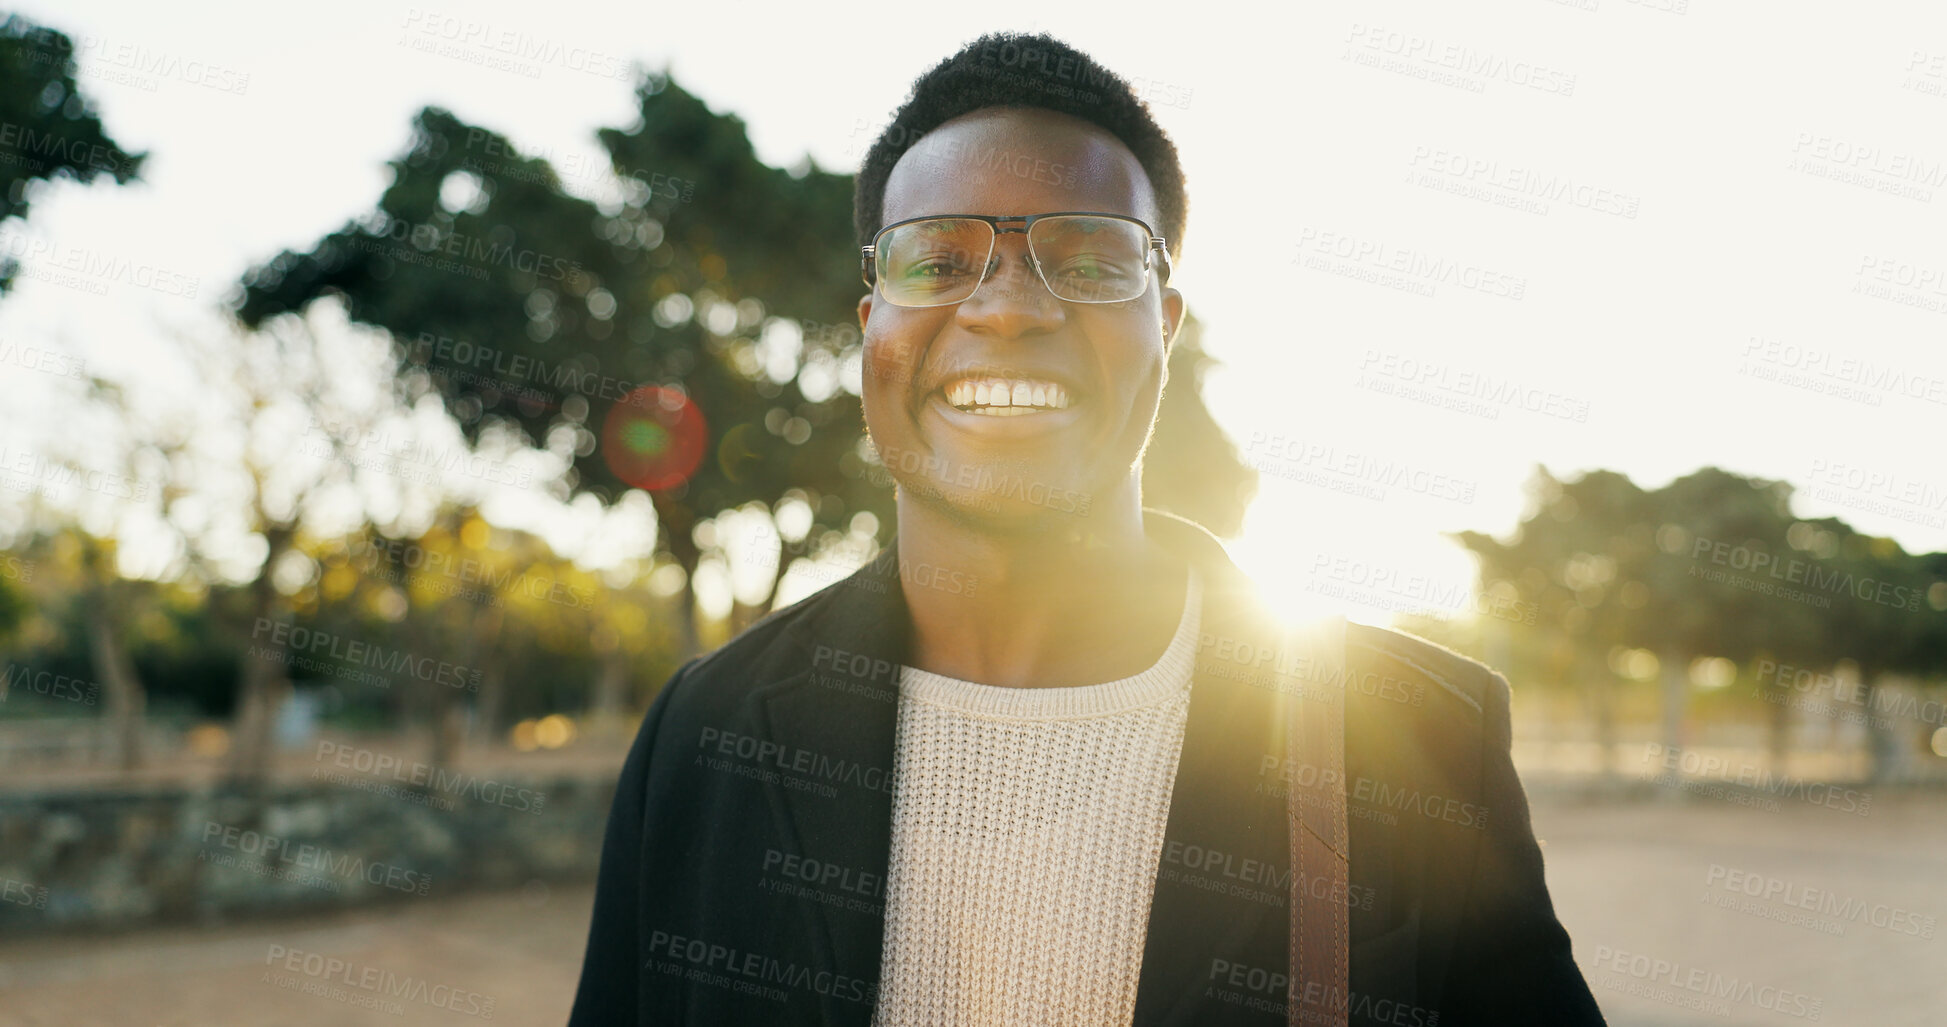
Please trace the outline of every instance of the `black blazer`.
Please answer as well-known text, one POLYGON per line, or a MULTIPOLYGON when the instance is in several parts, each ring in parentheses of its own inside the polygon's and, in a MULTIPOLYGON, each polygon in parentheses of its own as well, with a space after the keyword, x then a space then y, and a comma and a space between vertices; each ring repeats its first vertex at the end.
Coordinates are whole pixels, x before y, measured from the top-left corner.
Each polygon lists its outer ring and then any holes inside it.
MULTIPOLYGON (((592 924, 571 1025, 870 1024, 879 978, 890 843, 897 684, 910 632, 895 544, 855 575, 762 620, 718 651, 685 664, 655 700, 624 763, 604 840, 592 924)), ((1346 629, 1345 720, 1349 835, 1350 1023, 1399 1027, 1576 1026, 1604 1023, 1551 907, 1524 794, 1509 758, 1509 685, 1484 665, 1409 635, 1351 623, 1346 629)), ((1147 932, 1133 1023, 1285 1025, 1289 870, 1286 787, 1309 769, 1284 760, 1284 698, 1319 684, 1273 648, 1276 628, 1214 536, 1186 520, 1146 510, 1146 532, 1200 568, 1205 586, 1197 666, 1147 932)))

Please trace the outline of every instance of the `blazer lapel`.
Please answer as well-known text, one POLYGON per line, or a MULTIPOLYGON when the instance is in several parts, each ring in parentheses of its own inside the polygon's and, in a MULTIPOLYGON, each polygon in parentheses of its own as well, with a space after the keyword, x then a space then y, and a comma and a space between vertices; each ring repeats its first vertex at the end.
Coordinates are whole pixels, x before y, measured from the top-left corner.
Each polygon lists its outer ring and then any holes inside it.
MULTIPOLYGON (((1184 739, 1153 896, 1134 1019, 1138 1025, 1224 1022, 1223 1005, 1208 996, 1213 984, 1223 986, 1235 970, 1247 980, 1284 979, 1288 969, 1291 880, 1286 775, 1287 702, 1330 677, 1341 655, 1327 646, 1332 634, 1330 622, 1288 631, 1261 613, 1252 585, 1204 528, 1150 511, 1146 523, 1151 535, 1195 562, 1205 579, 1198 654, 1184 739)), ((1266 1001, 1282 1005, 1287 997, 1282 986, 1261 994, 1266 1001)))
MULTIPOLYGON (((1281 821, 1271 816, 1282 804, 1263 795, 1255 753, 1271 751, 1278 724, 1276 716, 1249 716, 1252 696, 1223 677, 1215 653, 1234 654, 1237 641, 1256 642, 1256 632, 1245 632, 1236 611, 1235 582, 1202 553, 1182 551, 1185 540, 1178 538, 1176 548, 1193 559, 1204 579, 1204 602, 1199 621, 1199 644, 1186 725, 1153 893, 1134 1018, 1135 1024, 1186 1023, 1203 998, 1213 959, 1244 963, 1249 939, 1263 933, 1265 918, 1283 916, 1273 900, 1281 891, 1276 858, 1284 839, 1281 821)), ((1274 960, 1261 963, 1266 970, 1277 968, 1274 960)))
MULTIPOLYGON (((889 861, 899 666, 907 659, 909 617, 901 594, 896 548, 890 545, 878 558, 836 586, 788 643, 799 651, 786 655, 800 670, 757 694, 757 729, 763 738, 826 768, 833 794, 789 786, 781 777, 768 781, 769 812, 787 849, 802 858, 877 877, 880 901, 876 910, 837 908, 813 900, 798 903, 822 969, 863 981, 878 981, 884 928, 883 892, 889 861)), ((872 1003, 843 1002, 828 994, 822 1002, 825 1023, 864 1025, 870 1021, 872 1003)))

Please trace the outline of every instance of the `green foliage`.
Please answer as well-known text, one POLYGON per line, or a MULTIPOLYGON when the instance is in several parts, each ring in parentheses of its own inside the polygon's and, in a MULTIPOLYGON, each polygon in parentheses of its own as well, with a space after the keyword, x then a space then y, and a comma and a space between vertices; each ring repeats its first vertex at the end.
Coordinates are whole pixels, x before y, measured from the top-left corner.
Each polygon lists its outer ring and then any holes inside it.
POLYGON ((1188 517, 1222 537, 1236 537, 1242 529, 1244 515, 1257 490, 1258 472, 1242 460, 1235 445, 1216 422, 1202 398, 1203 376, 1217 361, 1202 348, 1201 323, 1187 314, 1169 357, 1169 377, 1153 437, 1146 452, 1143 471, 1144 504, 1188 517))
POLYGON ((801 387, 811 350, 834 345, 820 332, 781 383, 756 366, 757 333, 774 314, 818 324, 850 309, 813 286, 837 274, 829 252, 822 267, 802 259, 823 225, 844 226, 848 188, 817 172, 798 180, 755 161, 735 119, 718 118, 678 89, 651 82, 642 90, 643 122, 634 133, 604 132, 624 177, 625 199, 606 210, 566 192, 547 161, 520 156, 506 139, 434 108, 420 112, 408 153, 392 162, 393 180, 373 216, 327 236, 308 252, 283 254, 249 274, 238 315, 250 326, 332 294, 342 297, 354 319, 386 328, 399 340, 400 376, 407 389, 433 388, 473 440, 493 420, 511 423, 537 443, 565 431, 578 488, 610 500, 629 487, 609 458, 618 441, 605 429, 620 400, 642 382, 681 389, 707 421, 709 451, 689 481, 656 495, 670 543, 688 568, 695 554, 683 552, 690 523, 750 501, 771 502, 793 485, 812 494, 820 521, 836 527, 860 508, 886 510, 884 493, 867 485, 853 450, 860 421, 858 399, 826 382, 814 399, 801 387), (752 238, 765 222, 774 241, 807 234, 794 246, 752 238))
MULTIPOLYGON (((107 136, 91 104, 81 93, 75 79, 74 43, 68 35, 11 14, 0 22, 0 221, 27 217, 33 185, 61 178, 87 184, 104 175, 121 185, 136 179, 145 154, 131 154, 107 136)), ((19 265, 9 257, 0 263, 0 292, 10 287, 19 265)))
POLYGON ((18 632, 32 613, 30 602, 23 588, 5 576, 0 576, 0 645, 4 645, 18 632))

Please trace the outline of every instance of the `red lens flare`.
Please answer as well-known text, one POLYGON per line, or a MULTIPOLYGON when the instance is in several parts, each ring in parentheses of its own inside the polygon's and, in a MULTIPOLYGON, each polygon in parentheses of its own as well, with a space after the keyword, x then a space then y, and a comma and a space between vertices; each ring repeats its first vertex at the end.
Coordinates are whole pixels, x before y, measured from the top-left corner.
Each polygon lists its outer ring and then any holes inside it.
POLYGON ((672 488, 688 480, 700 463, 707 448, 708 430, 701 410, 680 390, 645 384, 631 392, 608 411, 602 434, 603 459, 617 478, 633 486, 653 491, 672 488))

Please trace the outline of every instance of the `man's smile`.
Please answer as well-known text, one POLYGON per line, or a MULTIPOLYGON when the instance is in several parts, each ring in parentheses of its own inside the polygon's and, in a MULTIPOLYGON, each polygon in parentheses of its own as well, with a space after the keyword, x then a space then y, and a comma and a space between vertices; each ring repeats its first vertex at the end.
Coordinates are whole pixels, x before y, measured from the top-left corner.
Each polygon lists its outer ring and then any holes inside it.
POLYGON ((958 431, 1013 438, 1077 424, 1088 405, 1089 393, 1081 387, 1078 377, 1056 369, 1047 361, 1035 361, 1043 366, 1025 366, 1018 362, 952 360, 952 367, 941 367, 928 376, 915 413, 923 416, 929 409, 958 431))
POLYGON ((1009 378, 968 375, 949 381, 940 390, 950 404, 958 410, 993 416, 1011 416, 1043 411, 1064 409, 1070 405, 1069 393, 1058 383, 1036 378, 1009 378))
POLYGON ((1062 405, 1054 407, 1045 382, 1041 392, 1041 404, 1036 406, 1032 384, 1016 382, 1005 385, 958 385, 955 390, 965 401, 968 390, 973 390, 971 401, 960 405, 950 401, 948 393, 938 390, 928 393, 923 402, 921 413, 931 412, 953 429, 986 437, 1015 438, 1068 427, 1080 422, 1085 405, 1056 385, 1054 396, 1062 405), (1027 403, 1015 404, 1016 385, 1026 388, 1027 403))

